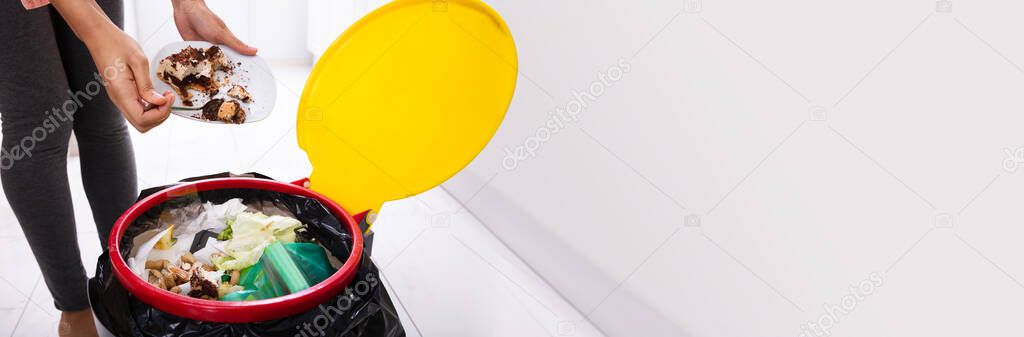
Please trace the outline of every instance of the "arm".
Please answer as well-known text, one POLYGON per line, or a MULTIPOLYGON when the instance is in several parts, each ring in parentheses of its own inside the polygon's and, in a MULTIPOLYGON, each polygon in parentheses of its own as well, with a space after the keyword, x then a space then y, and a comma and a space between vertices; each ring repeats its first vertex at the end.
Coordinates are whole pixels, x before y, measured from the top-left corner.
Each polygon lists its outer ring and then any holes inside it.
MULTIPOLYGON (((52 0, 51 2, 75 33, 87 46, 107 89, 108 95, 130 123, 141 132, 145 132, 162 123, 168 117, 175 98, 172 92, 158 93, 154 90, 149 74, 148 59, 134 40, 113 24, 94 0, 52 0), (143 104, 148 102, 158 107, 150 110, 143 104)), ((222 20, 210 11, 203 0, 172 0, 175 23, 183 39, 208 41, 224 45, 244 55, 255 55, 257 50, 238 39, 226 26, 222 20)))
POLYGON ((98 75, 102 78, 108 94, 112 101, 121 111, 128 122, 141 132, 145 132, 163 122, 169 115, 174 98, 172 93, 166 92, 162 95, 155 91, 148 73, 149 69, 148 60, 136 42, 112 23, 94 0, 52 0, 51 2, 78 37, 84 42, 97 66, 98 75), (145 110, 144 102, 158 106, 154 109, 145 110))

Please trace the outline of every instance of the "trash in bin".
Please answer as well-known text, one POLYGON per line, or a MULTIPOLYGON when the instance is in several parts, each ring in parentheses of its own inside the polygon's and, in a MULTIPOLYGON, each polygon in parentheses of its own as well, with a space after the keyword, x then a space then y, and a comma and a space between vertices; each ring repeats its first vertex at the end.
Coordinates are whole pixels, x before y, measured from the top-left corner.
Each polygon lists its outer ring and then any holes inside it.
POLYGON ((319 245, 311 243, 291 243, 283 244, 276 242, 268 247, 260 262, 241 271, 239 284, 245 290, 225 296, 221 300, 240 301, 270 298, 293 292, 300 291, 329 277, 336 269, 332 267, 324 251, 319 245))
MULTIPOLYGON (((201 203, 194 197, 190 203, 162 211, 157 222, 158 227, 139 234, 131 240, 142 243, 135 246, 127 259, 128 264, 136 274, 155 287, 178 294, 203 299, 251 300, 271 298, 301 291, 325 279, 337 269, 327 258, 323 247, 315 243, 295 243, 300 231, 306 241, 315 241, 308 233, 308 228, 290 212, 270 203, 257 202, 251 205, 244 204, 238 197, 219 204, 209 202, 201 203), (243 275, 250 281, 260 281, 238 284, 243 275), (294 258, 303 259, 301 265, 294 258), (286 245, 296 245, 286 249, 286 245), (186 224, 179 227, 174 224, 186 224)), ((336 266, 341 264, 335 259, 336 266)))
MULTIPOLYGON (((197 182, 144 190, 136 210, 130 210, 127 215, 138 215, 124 228, 116 228, 112 236, 119 238, 119 250, 109 251, 99 258, 95 277, 90 280, 90 296, 95 314, 101 323, 116 336, 301 336, 306 326, 312 326, 320 336, 371 337, 400 337, 406 335, 392 303, 371 260, 362 254, 362 240, 357 226, 348 215, 314 193, 291 184, 274 181, 259 175, 252 175, 265 179, 242 178, 203 179, 197 182), (178 285, 180 291, 210 298, 219 297, 224 284, 251 285, 254 292, 232 291, 219 301, 194 298, 161 290, 130 292, 119 279, 117 268, 108 254, 117 253, 127 261, 129 253, 142 251, 134 242, 147 243, 169 229, 170 214, 188 214, 190 218, 175 227, 177 241, 167 250, 152 249, 149 255, 178 253, 178 247, 192 247, 181 241, 194 240, 187 233, 197 228, 189 225, 222 220, 226 213, 203 212, 237 198, 241 205, 275 206, 274 215, 285 217, 287 212, 303 225, 291 244, 277 239, 266 246, 258 261, 235 274, 205 270, 212 266, 200 261, 201 249, 194 255, 186 249, 174 260, 161 258, 140 264, 143 270, 181 270, 187 262, 194 272, 187 282, 178 285), (245 296, 237 303, 233 297, 262 291, 269 279, 289 274, 277 266, 263 266, 283 261, 290 261, 291 274, 298 269, 310 288, 267 299, 245 296), (201 315, 191 316, 190 312, 203 306, 217 306, 201 315), (328 281, 350 271, 352 281, 328 281), (338 293, 315 297, 329 287, 337 287, 338 293), (149 233, 149 240, 134 239, 143 233, 149 233), (245 277, 265 279, 260 285, 245 277), (165 198, 156 204, 151 198, 165 198), (220 283, 218 288, 208 287, 213 283, 220 283), (246 315, 260 315, 258 320, 246 315), (138 296, 146 292, 146 300, 138 296), (268 278, 268 269, 275 275, 268 278), (290 313, 295 308, 305 308, 290 313)), ((124 268, 125 276, 141 280, 144 287, 153 288, 148 279, 139 278, 132 268, 124 268)), ((288 282, 280 282, 284 288, 292 285, 288 282)), ((237 213, 254 211, 247 208, 237 213)))

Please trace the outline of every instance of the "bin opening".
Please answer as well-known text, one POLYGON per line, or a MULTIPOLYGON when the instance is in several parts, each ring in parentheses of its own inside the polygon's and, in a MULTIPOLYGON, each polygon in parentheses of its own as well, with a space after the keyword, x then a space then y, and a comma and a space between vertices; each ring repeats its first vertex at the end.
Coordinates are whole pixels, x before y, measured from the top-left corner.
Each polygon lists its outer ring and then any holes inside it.
POLYGON ((134 274, 154 287, 180 295, 210 300, 242 301, 272 298, 301 291, 326 279, 338 269, 351 252, 351 236, 347 232, 325 233, 325 229, 341 227, 333 217, 324 217, 324 213, 314 215, 313 209, 327 211, 318 201, 303 197, 253 189, 228 189, 178 196, 152 208, 133 222, 121 238, 121 252, 134 274), (305 219, 299 219, 294 210, 304 210, 305 219))
POLYGON ((113 274, 126 291, 148 305, 179 317, 213 322, 240 323, 273 320, 307 311, 340 295, 356 275, 363 261, 363 238, 358 224, 345 210, 329 199, 311 190, 292 184, 260 178, 232 177, 203 179, 166 187, 155 188, 143 192, 143 197, 120 218, 113 228, 108 252, 113 274), (127 262, 135 243, 134 238, 144 232, 159 228, 161 216, 167 209, 178 209, 199 202, 223 203, 236 198, 246 205, 271 205, 285 211, 307 227, 304 234, 325 247, 328 255, 334 257, 343 264, 324 281, 309 285, 308 289, 280 294, 271 298, 259 299, 243 298, 245 301, 217 301, 183 296, 154 286, 136 274, 127 262))

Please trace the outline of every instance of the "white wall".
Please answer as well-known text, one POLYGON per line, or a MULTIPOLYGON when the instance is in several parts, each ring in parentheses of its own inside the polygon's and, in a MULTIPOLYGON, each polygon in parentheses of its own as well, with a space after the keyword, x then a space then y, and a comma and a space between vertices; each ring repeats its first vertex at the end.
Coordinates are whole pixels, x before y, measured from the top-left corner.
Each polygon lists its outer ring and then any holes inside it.
MULTIPOLYGON (((259 49, 259 55, 272 64, 307 65, 311 63, 311 54, 307 46, 308 0, 287 1, 267 0, 207 0, 207 4, 217 15, 221 17, 237 37, 259 49)), ((134 17, 126 11, 126 23, 135 23, 134 27, 126 27, 126 31, 134 33, 147 55, 153 55, 164 45, 181 39, 171 15, 173 11, 169 1, 134 1, 125 9, 134 9, 134 17)))
POLYGON ((1016 331, 1024 285, 1021 202, 1022 175, 1003 170, 1004 150, 1024 147, 1024 103, 1019 98, 1024 85, 1024 44, 1020 43, 1022 3, 1003 1, 956 1, 949 13, 936 11, 946 5, 932 0, 899 1, 709 0, 622 2, 624 1, 489 1, 510 24, 518 44, 521 75, 512 107, 495 139, 468 169, 444 185, 482 221, 609 336, 801 336, 804 322, 838 320, 830 330, 833 336, 934 336, 979 335, 1016 331), (576 122, 552 135, 547 142, 530 142, 556 109, 574 101, 571 90, 583 90, 622 58, 632 69, 586 107, 576 122), (502 168, 506 148, 537 144, 536 156, 519 162, 515 169, 502 168), (854 309, 829 315, 824 306, 849 302, 850 286, 864 284, 872 294, 853 296, 854 309), (701 216, 699 225, 683 226, 687 215, 701 216), (822 110, 825 121, 808 120, 822 110))
POLYGON ((312 53, 314 60, 319 58, 324 51, 353 23, 364 15, 388 2, 387 0, 309 0, 308 45, 312 53))
POLYGON ((309 20, 307 24, 308 38, 308 48, 312 53, 314 59, 318 59, 327 48, 356 18, 355 1, 319 0, 309 0, 308 13, 309 20))

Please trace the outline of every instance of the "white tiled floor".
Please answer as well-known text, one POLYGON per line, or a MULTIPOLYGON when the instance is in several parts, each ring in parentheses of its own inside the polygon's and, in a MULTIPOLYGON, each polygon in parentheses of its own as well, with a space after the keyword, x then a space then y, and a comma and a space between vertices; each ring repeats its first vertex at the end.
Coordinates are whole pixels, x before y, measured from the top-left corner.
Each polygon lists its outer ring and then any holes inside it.
MULTIPOLYGON (((384 271, 386 284, 395 300, 409 336, 602 336, 586 320, 536 275, 442 188, 436 188, 417 197, 387 204, 375 225, 376 236, 373 258, 384 271)), ((282 180, 296 179, 307 175, 310 170, 307 160, 295 142, 294 121, 298 95, 309 70, 300 68, 274 68, 279 81, 278 100, 274 114, 264 122, 241 126, 222 126, 199 123, 173 117, 162 126, 146 134, 134 136, 141 187, 162 185, 182 178, 226 171, 239 172, 257 171, 282 180)), ((5 201, 0 204, 0 272, 0 280, 0 336, 54 336, 58 316, 35 262, 10 209, 5 201)), ((77 159, 72 158, 69 168, 84 264, 91 275, 99 248, 78 173, 77 159)))

